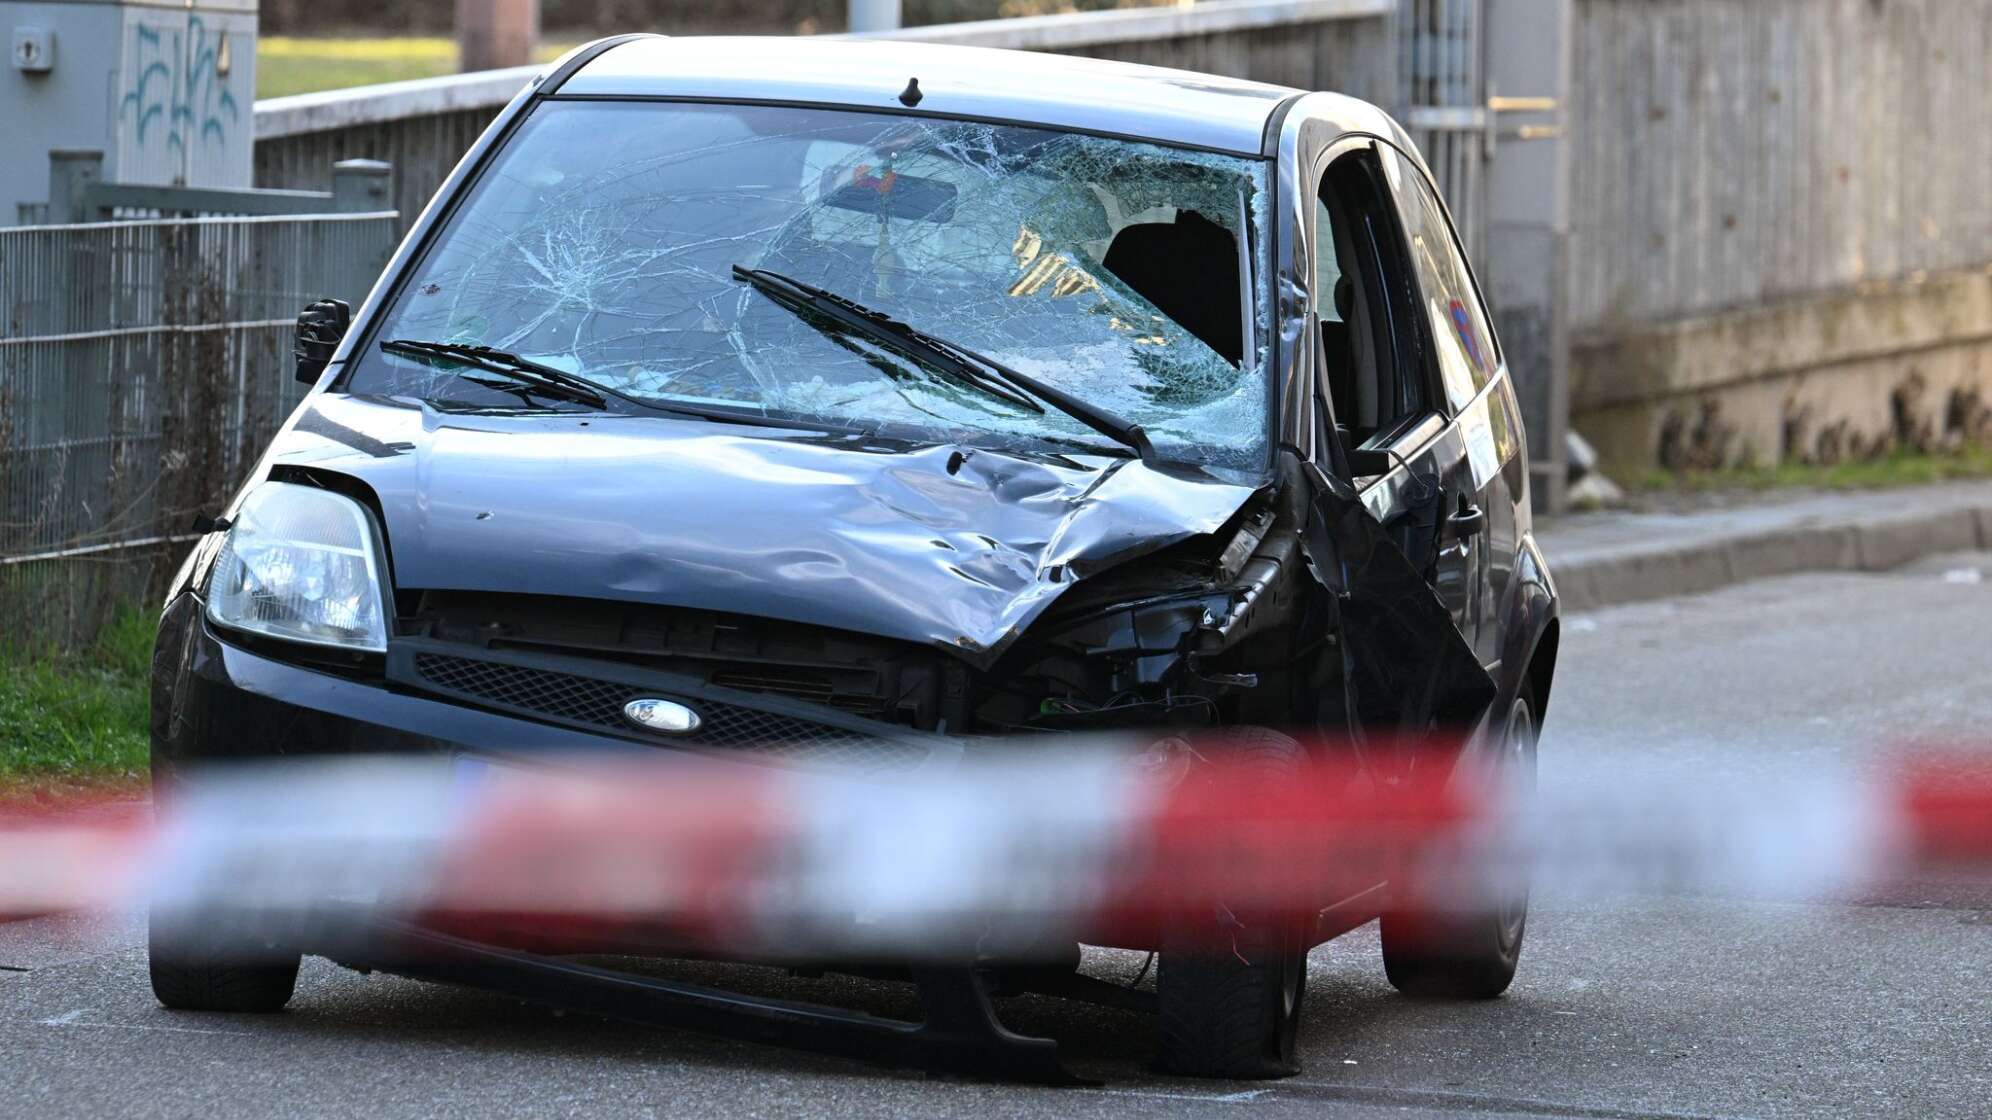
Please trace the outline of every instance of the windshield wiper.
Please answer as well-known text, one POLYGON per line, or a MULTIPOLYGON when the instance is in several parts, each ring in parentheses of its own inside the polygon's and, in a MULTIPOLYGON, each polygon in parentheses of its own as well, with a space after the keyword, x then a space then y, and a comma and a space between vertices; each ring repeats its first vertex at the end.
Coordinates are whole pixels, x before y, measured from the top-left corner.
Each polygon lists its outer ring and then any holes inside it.
POLYGON ((402 339, 381 342, 382 351, 413 356, 439 358, 502 376, 523 384, 536 394, 566 400, 600 410, 607 408, 607 396, 611 395, 628 400, 624 395, 587 379, 513 353, 482 345, 402 339))
POLYGON ((1155 451, 1142 427, 973 350, 926 333, 887 314, 830 291, 779 273, 735 264, 732 273, 784 306, 811 310, 832 321, 938 367, 962 381, 992 395, 1041 413, 1041 400, 1102 435, 1134 450, 1144 463, 1154 464, 1155 451))
POLYGON ((908 325, 840 295, 779 273, 735 265, 734 274, 789 309, 805 309, 823 316, 845 328, 897 349, 918 361, 934 366, 961 382, 1015 406, 1039 414, 1045 410, 1036 400, 990 376, 980 366, 938 344, 938 340, 924 339, 908 325))
POLYGON ((392 353, 437 358, 507 377, 518 384, 510 386, 473 377, 468 379, 502 391, 513 388, 542 396, 568 400, 599 410, 606 409, 609 396, 643 409, 682 418, 759 427, 802 427, 815 431, 814 425, 799 425, 743 412, 660 403, 636 397, 590 379, 509 352, 482 345, 402 339, 381 342, 381 349, 392 353))

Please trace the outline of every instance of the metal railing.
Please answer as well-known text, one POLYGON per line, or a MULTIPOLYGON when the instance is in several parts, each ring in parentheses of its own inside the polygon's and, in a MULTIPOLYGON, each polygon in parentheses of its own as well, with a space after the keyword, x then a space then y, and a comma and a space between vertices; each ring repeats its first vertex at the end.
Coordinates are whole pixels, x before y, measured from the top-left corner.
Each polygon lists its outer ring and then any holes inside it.
POLYGON ((61 224, 167 218, 306 215, 334 213, 375 213, 393 208, 387 197, 393 168, 388 163, 363 159, 341 160, 330 167, 330 190, 227 189, 112 182, 103 180, 104 153, 94 150, 59 150, 49 152, 49 191, 46 203, 19 203, 20 224, 61 224))
POLYGON ((216 510, 304 391, 292 380, 289 353, 295 313, 308 301, 327 295, 360 302, 395 245, 397 213, 373 213, 149 220, 0 229, 0 633, 37 644, 65 645, 87 636, 117 602, 158 590, 194 513, 216 510))

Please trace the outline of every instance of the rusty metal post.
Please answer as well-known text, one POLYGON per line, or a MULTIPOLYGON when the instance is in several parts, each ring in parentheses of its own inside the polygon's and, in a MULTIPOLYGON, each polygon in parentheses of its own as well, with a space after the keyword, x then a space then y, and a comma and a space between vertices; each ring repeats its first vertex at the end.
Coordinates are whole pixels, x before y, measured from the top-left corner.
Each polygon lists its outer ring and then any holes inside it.
POLYGON ((540 17, 539 0, 456 0, 455 17, 459 54, 459 71, 468 72, 522 66, 530 63, 538 40, 540 17))

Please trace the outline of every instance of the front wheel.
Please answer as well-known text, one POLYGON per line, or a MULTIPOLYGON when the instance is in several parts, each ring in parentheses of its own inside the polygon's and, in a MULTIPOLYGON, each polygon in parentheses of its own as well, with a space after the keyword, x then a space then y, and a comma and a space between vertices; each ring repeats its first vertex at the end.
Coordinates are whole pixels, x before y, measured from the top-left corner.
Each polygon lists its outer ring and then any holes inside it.
POLYGON ((293 994, 301 955, 257 939, 226 937, 184 915, 157 909, 150 915, 148 927, 149 976, 154 996, 168 1009, 225 1012, 274 1012, 283 1009, 293 994))
MULTIPOLYGON (((1381 944, 1387 980, 1400 991, 1418 997, 1491 1000, 1507 990, 1516 972, 1525 932, 1529 896, 1526 882, 1512 877, 1510 868, 1494 866, 1487 870, 1492 877, 1481 893, 1491 901, 1456 910, 1424 906, 1387 910, 1381 921, 1381 944)), ((1525 790, 1533 787, 1536 765, 1537 733, 1531 706, 1525 698, 1517 698, 1507 714, 1492 776, 1500 786, 1525 790)))
MULTIPOLYGON (((1313 927, 1310 915, 1235 914, 1220 906, 1185 920, 1163 936, 1156 982, 1160 1015, 1158 1065, 1167 1072, 1196 1077, 1257 1080, 1296 1074, 1294 1053, 1313 927)), ((1265 728, 1233 728, 1216 734, 1203 745, 1216 757, 1277 782, 1289 779, 1300 766, 1303 751, 1294 739, 1265 728)), ((1195 766, 1183 780, 1199 780, 1195 766)))

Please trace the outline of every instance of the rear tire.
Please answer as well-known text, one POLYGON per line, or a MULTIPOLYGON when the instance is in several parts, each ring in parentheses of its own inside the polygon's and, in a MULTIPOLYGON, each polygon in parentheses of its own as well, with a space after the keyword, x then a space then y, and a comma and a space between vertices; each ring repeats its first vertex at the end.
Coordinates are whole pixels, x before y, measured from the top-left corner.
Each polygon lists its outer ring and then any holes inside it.
POLYGON ((266 1013, 281 1010, 292 996, 300 963, 300 954, 254 940, 223 937, 185 917, 156 912, 150 916, 148 932, 149 971, 152 990, 161 1004, 173 1010, 266 1013))
MULTIPOLYGON (((1401 992, 1415 997, 1453 999, 1489 999, 1501 996, 1510 985, 1517 969, 1526 927, 1528 892, 1525 882, 1501 887, 1497 904, 1463 911, 1424 909, 1386 911, 1381 920, 1381 944, 1387 980, 1401 992)), ((1536 761, 1536 728, 1528 699, 1517 698, 1505 719, 1497 780, 1519 780, 1524 789, 1533 787, 1536 761)))
MULTIPOLYGON (((1160 951, 1156 984, 1160 1015, 1158 1064, 1165 1072, 1204 1078, 1259 1079, 1289 1076, 1297 1072, 1294 1055, 1300 1008, 1305 989, 1307 952, 1313 944, 1311 915, 1233 915, 1221 909, 1206 918, 1199 917, 1165 935, 1160 951)), ((1303 751, 1293 739, 1269 729, 1250 727, 1223 730, 1205 744, 1231 764, 1263 771, 1269 782, 1285 780, 1298 769, 1303 751)), ((1184 781, 1197 780, 1194 768, 1184 781)))

